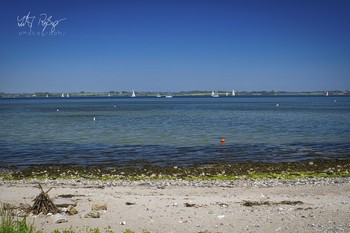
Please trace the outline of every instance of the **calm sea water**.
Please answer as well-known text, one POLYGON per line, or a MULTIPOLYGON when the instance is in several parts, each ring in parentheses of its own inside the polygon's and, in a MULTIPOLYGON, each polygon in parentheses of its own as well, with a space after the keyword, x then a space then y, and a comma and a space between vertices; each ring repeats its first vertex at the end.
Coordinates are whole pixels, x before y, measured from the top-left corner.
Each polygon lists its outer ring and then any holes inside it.
POLYGON ((42 164, 71 164, 88 166, 99 165, 115 167, 120 166, 137 166, 141 164, 186 166, 196 164, 222 162, 227 163, 248 161, 279 162, 350 157, 350 96, 288 97, 276 97, 175 98, 171 99, 159 98, 90 98, 0 99, 0 167, 16 166, 21 167, 42 164), (219 143, 223 136, 226 140, 225 144, 219 143))

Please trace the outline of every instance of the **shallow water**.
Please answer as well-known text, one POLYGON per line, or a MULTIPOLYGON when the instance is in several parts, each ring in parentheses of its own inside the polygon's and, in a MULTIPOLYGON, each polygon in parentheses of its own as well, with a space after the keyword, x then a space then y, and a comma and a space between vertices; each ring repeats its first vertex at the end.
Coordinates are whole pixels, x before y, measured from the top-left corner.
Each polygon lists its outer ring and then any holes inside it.
POLYGON ((0 99, 0 167, 15 166, 23 167, 41 164, 63 164, 116 166, 144 164, 180 166, 205 163, 222 162, 264 161, 269 162, 294 161, 350 157, 350 96, 315 96, 263 97, 253 97, 188 98, 180 97, 171 99, 159 98, 82 98, 0 99), (225 138, 225 144, 220 143, 221 137, 225 138))

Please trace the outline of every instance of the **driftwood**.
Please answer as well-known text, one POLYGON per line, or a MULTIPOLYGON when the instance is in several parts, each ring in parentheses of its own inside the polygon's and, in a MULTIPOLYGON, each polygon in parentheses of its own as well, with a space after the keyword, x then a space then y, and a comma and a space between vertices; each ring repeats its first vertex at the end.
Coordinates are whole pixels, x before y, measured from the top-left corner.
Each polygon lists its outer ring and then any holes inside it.
POLYGON ((32 207, 31 208, 31 212, 36 215, 40 214, 41 213, 46 215, 46 214, 50 213, 55 214, 60 212, 59 210, 52 201, 49 197, 48 192, 53 188, 51 188, 45 192, 42 187, 40 183, 39 185, 40 190, 41 188, 41 193, 34 199, 34 203, 32 207))

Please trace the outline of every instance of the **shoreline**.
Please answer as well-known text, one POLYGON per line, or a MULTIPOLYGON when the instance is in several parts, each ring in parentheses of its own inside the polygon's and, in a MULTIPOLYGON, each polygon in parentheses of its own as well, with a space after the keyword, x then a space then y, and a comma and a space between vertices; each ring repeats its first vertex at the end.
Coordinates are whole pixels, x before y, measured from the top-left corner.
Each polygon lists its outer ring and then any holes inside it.
MULTIPOLYGON (((54 92, 49 92, 45 91, 32 93, 27 92, 17 93, 10 93, 0 92, 0 99, 23 98, 29 99, 38 98, 47 99, 58 98, 130 98, 132 91, 125 91, 99 92, 66 92, 62 93, 54 92)), ((270 97, 299 96, 308 96, 312 97, 325 96, 328 91, 331 96, 347 96, 350 94, 350 90, 312 91, 262 91, 264 90, 256 91, 235 91, 235 95, 232 96, 232 90, 219 90, 220 97, 270 97), (227 92, 230 95, 226 95, 227 92)), ((213 97, 209 94, 213 91, 209 90, 202 90, 200 91, 180 91, 172 92, 173 96, 180 97, 213 97)), ((160 94, 163 98, 169 93, 165 91, 137 91, 137 97, 142 98, 156 98, 157 94, 160 94)))
POLYGON ((340 177, 350 177, 350 159, 320 159, 311 161, 267 163, 265 162, 251 162, 224 164, 217 163, 188 166, 171 166, 166 167, 137 164, 127 167, 86 166, 66 165, 54 164, 56 165, 49 165, 33 166, 22 169, 10 168, 0 171, 0 179, 7 180, 38 179, 44 180, 46 179, 57 180, 55 179, 97 180, 112 181, 119 180, 123 181, 154 180, 222 180, 267 179, 267 178, 282 179, 315 178, 340 177))
POLYGON ((42 184, 44 190, 52 189, 48 194, 54 201, 61 198, 69 202, 75 202, 77 213, 73 215, 62 213, 61 220, 58 224, 56 215, 29 215, 27 220, 34 223, 37 230, 42 230, 46 232, 69 230, 76 232, 86 232, 98 228, 100 232, 124 232, 128 229, 134 232, 207 232, 350 232, 350 226, 348 219, 350 212, 350 177, 341 177, 337 178, 317 178, 280 180, 276 179, 221 181, 207 181, 203 180, 185 181, 181 180, 159 181, 131 181, 69 180, 64 179, 58 180, 0 180, 0 202, 17 206, 21 203, 32 205, 34 198, 40 193, 38 182, 42 184), (87 217, 92 211, 94 205, 101 205, 106 207, 99 210, 98 218, 87 217))
POLYGON ((350 177, 315 177, 311 178, 304 178, 282 179, 271 178, 249 179, 225 180, 213 180, 197 179, 191 180, 175 179, 169 180, 165 179, 161 180, 152 180, 148 179, 140 180, 109 180, 73 179, 38 179, 34 178, 30 179, 14 180, 8 180, 0 179, 0 186, 37 186, 40 184, 50 188, 51 187, 61 186, 75 188, 75 187, 86 188, 95 188, 102 189, 110 187, 145 187, 163 189, 171 187, 216 188, 249 188, 253 187, 264 188, 283 187, 322 186, 337 185, 350 184, 350 177))

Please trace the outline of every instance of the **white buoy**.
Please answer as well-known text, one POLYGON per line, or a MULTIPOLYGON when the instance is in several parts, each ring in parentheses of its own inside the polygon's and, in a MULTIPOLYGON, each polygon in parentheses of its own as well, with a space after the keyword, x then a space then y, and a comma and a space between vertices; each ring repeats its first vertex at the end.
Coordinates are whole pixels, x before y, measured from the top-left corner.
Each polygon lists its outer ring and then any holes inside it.
POLYGON ((276 107, 279 107, 279 104, 276 104, 276 107))
POLYGON ((337 102, 337 100, 334 100, 334 102, 337 102))
POLYGON ((93 117, 93 121, 97 120, 95 119, 97 118, 93 117))
POLYGON ((59 109, 56 109, 57 112, 59 112, 59 109))

